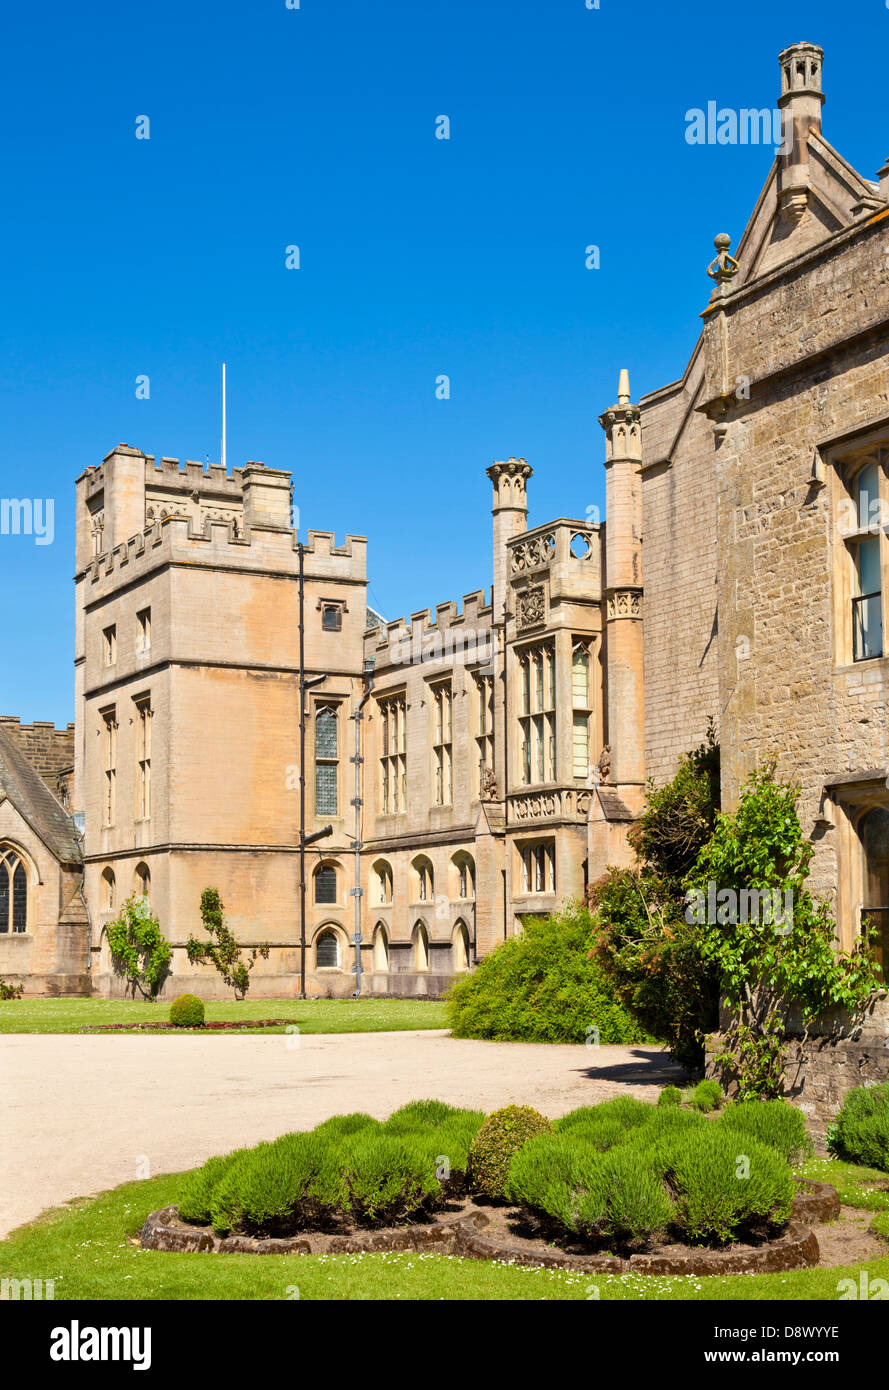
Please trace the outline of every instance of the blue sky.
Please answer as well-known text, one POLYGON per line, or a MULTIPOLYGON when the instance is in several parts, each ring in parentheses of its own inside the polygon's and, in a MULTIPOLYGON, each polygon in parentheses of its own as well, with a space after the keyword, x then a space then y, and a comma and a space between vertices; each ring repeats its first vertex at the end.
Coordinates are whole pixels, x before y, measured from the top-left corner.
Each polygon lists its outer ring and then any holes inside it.
POLYGON ((64 722, 73 717, 73 479, 120 441, 177 458, 219 459, 219 363, 229 363, 229 466, 253 459, 292 471, 303 526, 369 535, 370 603, 392 618, 490 584, 490 490, 483 471, 493 459, 523 454, 533 466, 530 524, 604 505, 603 438, 596 416, 615 398, 618 368, 629 366, 634 398, 680 376, 697 335, 715 232, 739 238, 772 159, 764 147, 690 146, 684 138, 689 107, 773 107, 779 91, 777 53, 802 38, 825 47, 825 136, 871 179, 889 152, 883 66, 889 39, 889 10, 883 0, 720 6, 623 0, 486 3, 482 0, 303 0, 296 11, 280 0, 50 3, 6 8, 0 89, 4 216, 0 220, 0 497, 55 498, 55 543, 0 534, 0 712, 64 722), (300 246, 300 270, 285 269, 286 246, 300 246), (450 117, 451 140, 435 139, 437 116, 450 117), (451 399, 435 399, 436 377, 450 377, 451 399), (139 115, 150 116, 150 140, 134 138, 139 115), (137 376, 150 377, 150 400, 136 399, 137 376), (600 269, 584 266, 589 244, 600 247, 600 269))

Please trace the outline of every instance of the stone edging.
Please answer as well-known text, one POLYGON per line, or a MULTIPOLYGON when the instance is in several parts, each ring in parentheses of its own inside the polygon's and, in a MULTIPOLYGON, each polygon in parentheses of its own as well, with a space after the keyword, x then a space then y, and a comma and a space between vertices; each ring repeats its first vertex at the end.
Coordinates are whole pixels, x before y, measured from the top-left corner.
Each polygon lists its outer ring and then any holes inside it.
POLYGON ((148 1215, 140 1237, 143 1248, 168 1251, 261 1254, 338 1254, 381 1251, 431 1250, 472 1258, 599 1273, 636 1273, 652 1275, 688 1275, 778 1272, 817 1265, 821 1254, 815 1234, 800 1219, 817 1222, 835 1218, 841 1209, 837 1192, 827 1184, 808 1182, 794 1200, 793 1220, 783 1236, 760 1247, 743 1251, 692 1248, 624 1257, 601 1255, 573 1255, 553 1248, 542 1250, 486 1234, 486 1217, 481 1212, 422 1225, 325 1237, 310 1233, 292 1237, 261 1239, 242 1235, 216 1236, 209 1227, 192 1226, 180 1220, 175 1204, 148 1215))

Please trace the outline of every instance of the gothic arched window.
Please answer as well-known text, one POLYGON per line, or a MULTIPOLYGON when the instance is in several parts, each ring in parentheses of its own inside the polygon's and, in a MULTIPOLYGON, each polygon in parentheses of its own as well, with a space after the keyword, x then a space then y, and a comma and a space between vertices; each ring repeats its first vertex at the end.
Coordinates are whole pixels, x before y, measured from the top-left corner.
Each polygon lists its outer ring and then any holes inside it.
POLYGON ((26 933, 28 924, 28 880, 24 863, 17 851, 11 847, 0 845, 0 933, 26 933))

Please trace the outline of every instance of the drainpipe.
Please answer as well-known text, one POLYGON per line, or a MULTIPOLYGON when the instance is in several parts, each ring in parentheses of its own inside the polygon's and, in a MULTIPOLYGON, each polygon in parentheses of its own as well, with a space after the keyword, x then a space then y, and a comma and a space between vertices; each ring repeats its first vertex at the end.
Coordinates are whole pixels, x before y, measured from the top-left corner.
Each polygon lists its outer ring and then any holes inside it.
POLYGON ((361 843, 362 820, 361 769, 363 764, 361 733, 364 707, 370 697, 373 687, 373 676, 374 658, 369 658, 365 663, 365 690, 353 716, 355 728, 354 755, 352 759, 355 768, 354 797, 352 803, 354 810, 354 835, 353 840, 354 862, 354 886, 351 891, 354 901, 355 986, 354 997, 360 997, 362 981, 361 948, 361 901, 363 894, 361 886, 361 843))

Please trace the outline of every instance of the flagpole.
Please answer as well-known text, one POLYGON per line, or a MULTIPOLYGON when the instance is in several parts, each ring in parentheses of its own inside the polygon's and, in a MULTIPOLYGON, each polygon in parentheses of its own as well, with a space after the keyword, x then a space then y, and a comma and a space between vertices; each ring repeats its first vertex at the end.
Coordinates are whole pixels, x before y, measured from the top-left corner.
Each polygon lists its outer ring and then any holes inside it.
POLYGON ((226 365, 223 361, 222 368, 222 430, 221 453, 221 464, 224 469, 227 467, 227 436, 226 413, 226 365))

